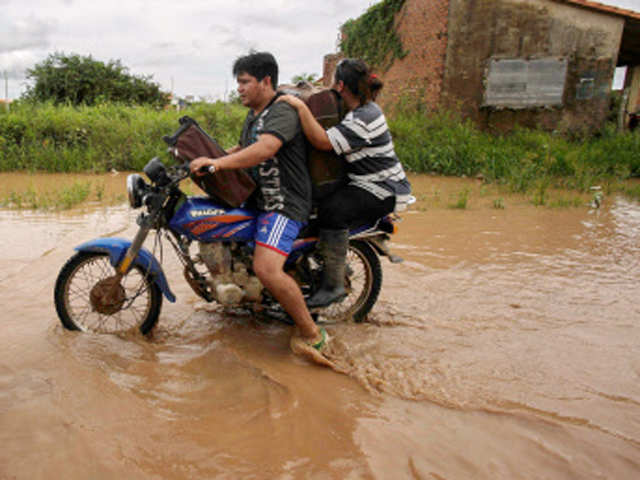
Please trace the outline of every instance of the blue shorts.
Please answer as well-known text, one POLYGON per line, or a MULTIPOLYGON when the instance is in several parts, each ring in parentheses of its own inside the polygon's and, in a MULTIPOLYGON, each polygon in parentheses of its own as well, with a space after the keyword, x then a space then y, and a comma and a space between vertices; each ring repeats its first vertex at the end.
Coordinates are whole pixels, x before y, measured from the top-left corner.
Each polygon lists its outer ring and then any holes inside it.
POLYGON ((254 239, 256 244, 273 250, 287 257, 292 249, 293 243, 297 237, 299 232, 303 225, 303 222, 294 221, 283 215, 273 212, 266 212, 259 214, 257 220, 256 232, 254 239))

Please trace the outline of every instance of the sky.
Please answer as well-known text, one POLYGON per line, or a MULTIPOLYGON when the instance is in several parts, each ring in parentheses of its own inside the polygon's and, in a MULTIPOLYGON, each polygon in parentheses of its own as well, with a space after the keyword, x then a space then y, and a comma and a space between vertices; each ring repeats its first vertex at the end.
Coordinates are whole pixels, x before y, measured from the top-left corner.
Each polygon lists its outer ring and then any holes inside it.
MULTIPOLYGON (((70 54, 90 55, 99 61, 120 60, 134 75, 150 75, 163 89, 182 97, 187 95, 212 100, 224 98, 236 87, 231 71, 233 60, 251 49, 273 52, 280 66, 280 83, 289 82, 293 76, 305 73, 322 74, 322 62, 325 54, 336 52, 340 25, 349 19, 357 17, 378 0, 244 0, 238 3, 231 0, 183 0, 170 2, 166 0, 113 0, 107 1, 85 0, 0 0, 0 98, 4 98, 7 85, 9 98, 18 98, 26 86, 25 71, 55 52, 70 54)), ((600 2, 640 12, 640 0, 600 0, 600 2)))
POLYGON ((3 72, 8 72, 9 98, 17 98, 25 87, 25 71, 55 51, 87 55, 104 62, 119 59, 134 75, 151 75, 164 91, 173 91, 178 96, 191 95, 213 99, 224 98, 236 85, 231 72, 233 60, 252 49, 272 52, 279 63, 281 83, 289 82, 293 76, 305 73, 322 74, 322 62, 325 54, 336 52, 340 24, 365 12, 375 0, 324 0, 320 1, 282 0, 184 0, 174 1, 114 0, 106 1, 84 0, 0 0, 0 99, 5 96, 3 72))

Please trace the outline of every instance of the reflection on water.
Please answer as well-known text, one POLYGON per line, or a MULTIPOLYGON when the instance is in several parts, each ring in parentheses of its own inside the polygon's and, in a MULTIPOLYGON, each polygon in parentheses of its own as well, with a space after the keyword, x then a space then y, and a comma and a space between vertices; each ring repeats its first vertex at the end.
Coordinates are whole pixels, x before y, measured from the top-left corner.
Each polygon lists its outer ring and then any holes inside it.
POLYGON ((471 181, 421 177, 412 179, 422 201, 405 216, 391 247, 407 261, 395 266, 383 260, 385 278, 381 298, 365 324, 330 325, 331 357, 348 376, 310 365, 289 352, 290 327, 227 314, 198 300, 183 280, 177 261, 166 253, 164 267, 179 302, 165 305, 154 336, 95 336, 66 331, 59 326, 52 302, 54 278, 75 245, 98 235, 133 236, 135 213, 122 206, 92 208, 64 214, 0 211, 0 231, 4 247, 0 262, 0 290, 3 300, 0 371, 0 478, 388 478, 636 478, 640 472, 640 308, 636 302, 640 271, 640 204, 611 196, 598 211, 585 207, 560 209, 536 208, 522 198, 486 191, 471 181), (451 196, 463 188, 473 189, 468 210, 454 210, 432 200, 451 196), (498 194, 506 208, 491 207, 498 194))

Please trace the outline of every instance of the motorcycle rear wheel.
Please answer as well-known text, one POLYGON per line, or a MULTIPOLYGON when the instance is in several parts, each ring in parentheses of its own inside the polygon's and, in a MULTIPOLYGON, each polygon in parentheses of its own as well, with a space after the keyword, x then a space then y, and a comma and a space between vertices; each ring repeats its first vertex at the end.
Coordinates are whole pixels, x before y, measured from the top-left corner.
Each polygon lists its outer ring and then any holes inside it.
POLYGON ((56 309, 63 326, 68 329, 96 333, 122 333, 136 329, 146 335, 157 323, 162 304, 162 294, 159 288, 140 266, 134 266, 117 285, 113 279, 115 272, 107 254, 91 252, 80 252, 70 258, 62 268, 56 282, 54 294, 56 309), (111 296, 108 300, 104 300, 103 295, 108 290, 111 296))
POLYGON ((317 311, 320 316, 320 321, 327 323, 338 323, 352 319, 356 322, 362 322, 373 307, 379 295, 382 284, 382 270, 379 257, 370 245, 363 241, 350 241, 346 260, 347 270, 345 281, 345 288, 348 294, 346 298, 317 311))

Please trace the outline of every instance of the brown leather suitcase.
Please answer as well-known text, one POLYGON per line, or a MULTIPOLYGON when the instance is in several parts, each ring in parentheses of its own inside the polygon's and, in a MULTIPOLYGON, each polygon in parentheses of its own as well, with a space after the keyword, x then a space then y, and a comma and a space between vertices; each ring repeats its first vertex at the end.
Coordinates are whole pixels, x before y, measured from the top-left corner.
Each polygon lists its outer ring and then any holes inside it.
MULTIPOLYGON (((318 122, 326 129, 336 125, 345 117, 343 102, 340 96, 335 90, 314 86, 309 83, 301 82, 296 85, 284 85, 279 87, 277 91, 297 96, 305 102, 318 122)), ((345 181, 344 159, 333 151, 321 151, 309 146, 308 153, 308 166, 312 182, 314 201, 319 201, 329 195, 345 181)))
MULTIPOLYGON (((218 158, 227 154, 221 146, 203 130, 194 119, 185 116, 179 119, 180 127, 173 135, 163 137, 164 141, 170 146, 169 150, 178 161, 191 161, 198 157, 205 156, 211 158, 218 158)), ((192 180, 204 191, 210 196, 232 207, 238 207, 246 201, 256 188, 256 184, 248 173, 243 170, 223 170, 218 172, 201 176, 192 175, 192 180)))

